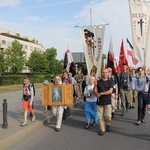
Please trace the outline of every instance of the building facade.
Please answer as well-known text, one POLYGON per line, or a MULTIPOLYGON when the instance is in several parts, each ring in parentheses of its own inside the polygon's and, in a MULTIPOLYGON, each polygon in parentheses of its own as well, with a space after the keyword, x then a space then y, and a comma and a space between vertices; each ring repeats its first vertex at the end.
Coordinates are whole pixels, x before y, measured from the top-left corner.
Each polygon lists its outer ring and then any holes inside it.
MULTIPOLYGON (((29 60, 27 59, 31 56, 30 55, 35 49, 41 52, 44 52, 45 50, 40 41, 36 39, 28 37, 21 37, 20 34, 4 29, 0 28, 0 50, 4 50, 8 48, 9 47, 11 47, 13 41, 17 40, 19 43, 23 45, 23 49, 26 53, 26 59, 29 60)), ((29 70, 27 69, 25 70, 22 71, 24 72, 29 72, 29 70)))

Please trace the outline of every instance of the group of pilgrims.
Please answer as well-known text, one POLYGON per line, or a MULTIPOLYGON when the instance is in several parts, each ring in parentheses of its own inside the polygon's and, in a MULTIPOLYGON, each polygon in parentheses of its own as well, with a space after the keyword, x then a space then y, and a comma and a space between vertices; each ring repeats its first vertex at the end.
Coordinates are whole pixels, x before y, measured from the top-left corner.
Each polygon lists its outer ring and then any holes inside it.
POLYGON ((99 125, 99 135, 103 136, 107 130, 109 133, 111 130, 111 120, 115 117, 115 113, 116 109, 121 109, 121 116, 124 117, 130 109, 134 109, 136 106, 137 110, 137 120, 138 121, 134 123, 138 126, 142 124, 142 123, 146 123, 145 119, 146 111, 149 110, 150 112, 150 78, 147 74, 143 67, 133 68, 129 71, 127 64, 123 62, 122 67, 122 72, 114 75, 113 74, 112 68, 107 68, 102 70, 101 74, 97 80, 94 73, 92 70, 90 75, 82 75, 80 70, 74 78, 71 73, 68 74, 68 78, 71 78, 71 82, 74 88, 74 94, 73 94, 75 99, 83 99, 85 103, 84 105, 84 109, 86 121, 85 128, 88 129, 93 126, 99 125))

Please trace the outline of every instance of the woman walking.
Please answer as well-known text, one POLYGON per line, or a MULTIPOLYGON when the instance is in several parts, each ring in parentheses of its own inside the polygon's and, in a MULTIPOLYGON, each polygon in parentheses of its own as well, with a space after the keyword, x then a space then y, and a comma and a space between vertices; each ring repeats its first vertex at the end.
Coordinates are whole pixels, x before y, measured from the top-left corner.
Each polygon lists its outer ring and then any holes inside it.
POLYGON ((94 76, 92 76, 89 78, 89 82, 88 84, 85 88, 84 93, 85 98, 86 96, 85 109, 84 107, 86 119, 87 123, 85 127, 87 130, 90 126, 91 120, 93 120, 93 121, 92 125, 95 126, 97 121, 98 121, 99 117, 98 116, 96 103, 97 101, 97 97, 95 93, 93 91, 94 85, 95 87, 96 80, 94 76))

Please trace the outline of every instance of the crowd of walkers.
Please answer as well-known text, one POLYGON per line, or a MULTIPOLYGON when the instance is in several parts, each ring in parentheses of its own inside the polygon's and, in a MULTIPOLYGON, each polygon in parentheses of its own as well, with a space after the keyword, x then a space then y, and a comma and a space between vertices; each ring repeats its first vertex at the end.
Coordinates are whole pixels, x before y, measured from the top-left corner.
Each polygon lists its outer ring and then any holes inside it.
MULTIPOLYGON (((143 66, 136 69, 132 69, 129 71, 126 64, 122 64, 122 72, 115 75, 112 74, 112 68, 107 68, 102 70, 101 74, 97 80, 93 71, 90 75, 83 75, 80 70, 73 78, 72 74, 65 71, 61 75, 56 75, 53 81, 53 84, 73 84, 73 94, 74 100, 81 99, 85 102, 84 109, 86 121, 85 128, 88 129, 92 126, 99 124, 100 131, 99 133, 102 137, 106 131, 111 132, 111 121, 115 116, 115 110, 120 108, 121 112, 121 116, 124 117, 129 110, 135 108, 135 104, 137 103, 137 122, 135 123, 138 127, 142 123, 146 123, 146 121, 144 120, 146 112, 146 107, 150 112, 150 80, 149 76, 145 73, 143 66)), ((71 114, 70 113, 69 106, 52 106, 51 110, 56 117, 57 118, 55 130, 58 132, 61 130, 62 120, 71 114)), ((25 120, 21 126, 27 125, 27 110, 32 111, 33 115, 33 121, 35 120, 35 116, 32 107, 33 97, 29 96, 27 101, 27 96, 25 95, 28 85, 27 79, 24 80, 26 86, 23 87, 23 92, 24 116, 25 120)), ((27 91, 31 94, 27 94, 31 96, 33 91, 31 85, 30 89, 32 89, 27 91)), ((45 82, 43 84, 47 83, 49 82, 45 82)), ((47 112, 47 105, 46 110, 47 112)))

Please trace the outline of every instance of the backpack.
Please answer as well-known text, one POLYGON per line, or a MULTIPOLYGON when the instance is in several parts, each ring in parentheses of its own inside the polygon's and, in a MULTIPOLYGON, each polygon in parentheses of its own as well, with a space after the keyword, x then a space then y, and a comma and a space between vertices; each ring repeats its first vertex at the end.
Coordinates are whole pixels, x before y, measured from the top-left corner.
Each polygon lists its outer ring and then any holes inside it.
MULTIPOLYGON (((33 94, 35 97, 35 87, 33 83, 30 83, 28 86, 29 91, 30 91, 30 87, 33 87, 33 94)), ((26 84, 23 84, 23 88, 25 85, 26 84)))

